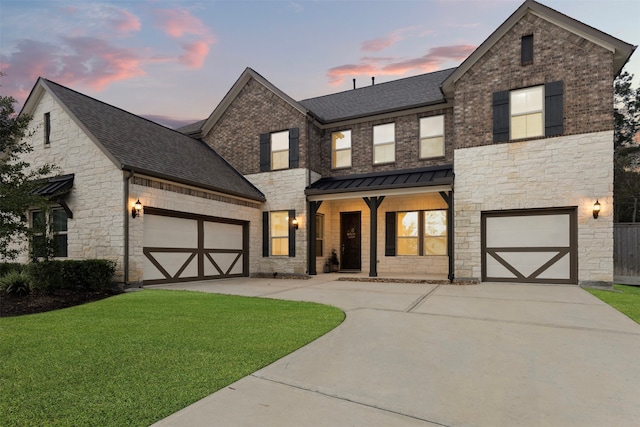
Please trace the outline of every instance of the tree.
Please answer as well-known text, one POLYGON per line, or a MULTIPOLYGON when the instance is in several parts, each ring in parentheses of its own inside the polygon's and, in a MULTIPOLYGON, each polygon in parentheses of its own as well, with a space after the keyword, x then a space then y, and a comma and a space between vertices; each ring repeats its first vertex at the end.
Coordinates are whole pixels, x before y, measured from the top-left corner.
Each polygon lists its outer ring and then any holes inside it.
POLYGON ((614 84, 614 222, 635 222, 640 220, 639 210, 640 206, 640 146, 637 139, 640 131, 640 88, 633 90, 632 85, 633 76, 625 71, 617 77, 614 84))
POLYGON ((31 120, 29 115, 16 115, 14 110, 15 98, 8 96, 0 96, 0 259, 11 260, 16 258, 24 245, 19 245, 32 235, 33 230, 29 228, 25 215, 30 208, 39 207, 46 210, 47 200, 40 196, 31 193, 42 180, 54 171, 54 167, 50 165, 45 165, 35 168, 21 159, 21 155, 31 152, 32 148, 26 140, 28 135, 27 129, 31 120))

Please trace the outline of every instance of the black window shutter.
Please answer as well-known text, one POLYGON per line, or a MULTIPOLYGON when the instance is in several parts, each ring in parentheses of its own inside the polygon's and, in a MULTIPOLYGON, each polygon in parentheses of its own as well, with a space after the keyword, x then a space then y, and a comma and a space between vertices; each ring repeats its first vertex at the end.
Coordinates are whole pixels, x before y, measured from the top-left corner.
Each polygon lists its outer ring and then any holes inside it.
POLYGON ((396 212, 386 212, 385 225, 386 223, 385 240, 385 256, 396 256, 396 212))
POLYGON ((270 171, 271 167, 270 162, 271 157, 270 140, 270 133, 260 134, 260 172, 266 172, 270 171))
POLYGON ((296 211, 294 210, 290 210, 288 211, 289 221, 289 257, 294 257, 296 256, 295 245, 295 240, 296 230, 292 223, 293 218, 295 218, 296 211))
POLYGON ((289 130, 289 168, 299 168, 299 128, 293 128, 289 130))
POLYGON ((504 142, 509 140, 510 122, 509 99, 510 95, 509 91, 493 92, 493 142, 504 142))
POLYGON ((262 212, 263 217, 262 222, 263 228, 262 257, 269 257, 269 238, 270 234, 269 225, 269 212, 262 212))
POLYGON ((563 81, 558 81, 545 84, 545 136, 553 136, 562 135, 563 131, 563 81))
POLYGON ((528 65, 533 63, 533 34, 522 37, 521 42, 521 65, 528 65))

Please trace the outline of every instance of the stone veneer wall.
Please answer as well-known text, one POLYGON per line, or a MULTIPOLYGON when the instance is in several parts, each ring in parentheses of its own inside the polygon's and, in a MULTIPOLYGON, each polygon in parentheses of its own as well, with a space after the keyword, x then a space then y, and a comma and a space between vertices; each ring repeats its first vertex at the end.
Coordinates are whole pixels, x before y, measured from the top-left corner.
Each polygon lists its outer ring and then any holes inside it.
POLYGON ((223 158, 244 175, 260 173, 260 153, 259 134, 268 133, 295 128, 299 128, 299 168, 306 167, 307 157, 306 141, 307 137, 307 123, 305 115, 294 108, 275 94, 251 78, 212 129, 203 139, 220 154, 223 158))
POLYGON ((296 232, 296 257, 274 256, 262 257, 262 220, 260 215, 260 226, 255 234, 252 232, 251 239, 257 243, 259 250, 257 257, 257 267, 252 269, 252 273, 271 273, 275 272, 284 273, 306 274, 308 272, 307 259, 308 248, 307 243, 308 230, 307 217, 307 205, 304 190, 309 183, 309 169, 298 168, 247 175, 245 177, 265 195, 267 200, 262 207, 262 211, 279 211, 295 209, 297 218, 299 222, 299 228, 296 232))
POLYGON ((480 232, 481 212, 487 210, 521 209, 578 206, 578 278, 580 283, 595 282, 613 282, 613 170, 612 131, 594 133, 461 149, 455 149, 455 258, 456 278, 470 278, 479 279, 481 275, 481 237, 480 232), (597 198, 603 207, 598 219, 593 219, 592 214, 593 205, 597 198))
POLYGON ((562 80, 564 88, 564 135, 572 135, 613 130, 613 56, 611 52, 530 13, 509 30, 491 49, 460 78, 456 84, 454 98, 455 149, 493 144, 493 116, 492 97, 494 92, 517 89, 562 80), (522 66, 520 59, 521 37, 533 33, 534 53, 533 64, 522 66))
MULTIPOLYGON (((259 258, 261 257, 261 241, 256 237, 261 235, 261 222, 260 203, 238 199, 234 200, 228 196, 153 178, 145 177, 136 175, 131 181, 129 199, 130 206, 139 198, 143 206, 217 217, 236 219, 249 222, 250 244, 249 250, 250 272, 257 271, 259 258)), ((130 229, 129 243, 130 249, 129 282, 134 283, 139 282, 143 279, 144 265, 143 243, 145 214, 141 218, 129 219, 130 229)))
MULTIPOLYGON (((33 148, 32 153, 27 153, 21 157, 35 167, 47 163, 58 165, 58 174, 75 174, 74 184, 71 192, 65 200, 73 213, 73 218, 68 220, 68 259, 109 259, 118 263, 115 280, 122 280, 122 264, 124 252, 123 205, 123 174, 114 164, 76 124, 51 95, 45 92, 33 114, 33 119, 28 129, 35 132, 28 140, 33 148), (44 145, 44 121, 43 114, 50 112, 51 133, 49 146, 44 145)), ((20 258, 20 262, 26 262, 28 258, 26 254, 20 258)))

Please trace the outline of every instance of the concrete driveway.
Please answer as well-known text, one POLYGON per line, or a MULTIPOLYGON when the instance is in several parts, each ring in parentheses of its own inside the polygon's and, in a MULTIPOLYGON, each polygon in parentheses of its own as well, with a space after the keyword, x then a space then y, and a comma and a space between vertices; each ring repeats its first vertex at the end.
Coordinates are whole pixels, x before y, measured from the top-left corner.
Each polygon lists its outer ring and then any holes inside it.
POLYGON ((338 306, 348 314, 343 324, 318 340, 155 424, 159 426, 580 426, 640 426, 640 326, 578 287, 487 283, 469 286, 335 281, 335 275, 321 275, 309 280, 236 279, 163 286, 167 288, 317 302, 338 306))

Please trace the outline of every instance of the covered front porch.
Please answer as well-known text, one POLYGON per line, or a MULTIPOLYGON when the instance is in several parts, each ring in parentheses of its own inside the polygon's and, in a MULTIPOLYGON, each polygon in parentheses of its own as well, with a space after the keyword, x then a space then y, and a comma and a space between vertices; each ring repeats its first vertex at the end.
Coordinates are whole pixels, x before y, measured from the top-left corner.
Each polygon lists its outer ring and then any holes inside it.
POLYGON ((309 233, 308 268, 309 274, 338 271, 351 274, 366 273, 368 277, 373 277, 406 274, 453 280, 453 172, 451 166, 446 166, 334 178, 324 178, 314 183, 305 190, 307 196, 309 233))

